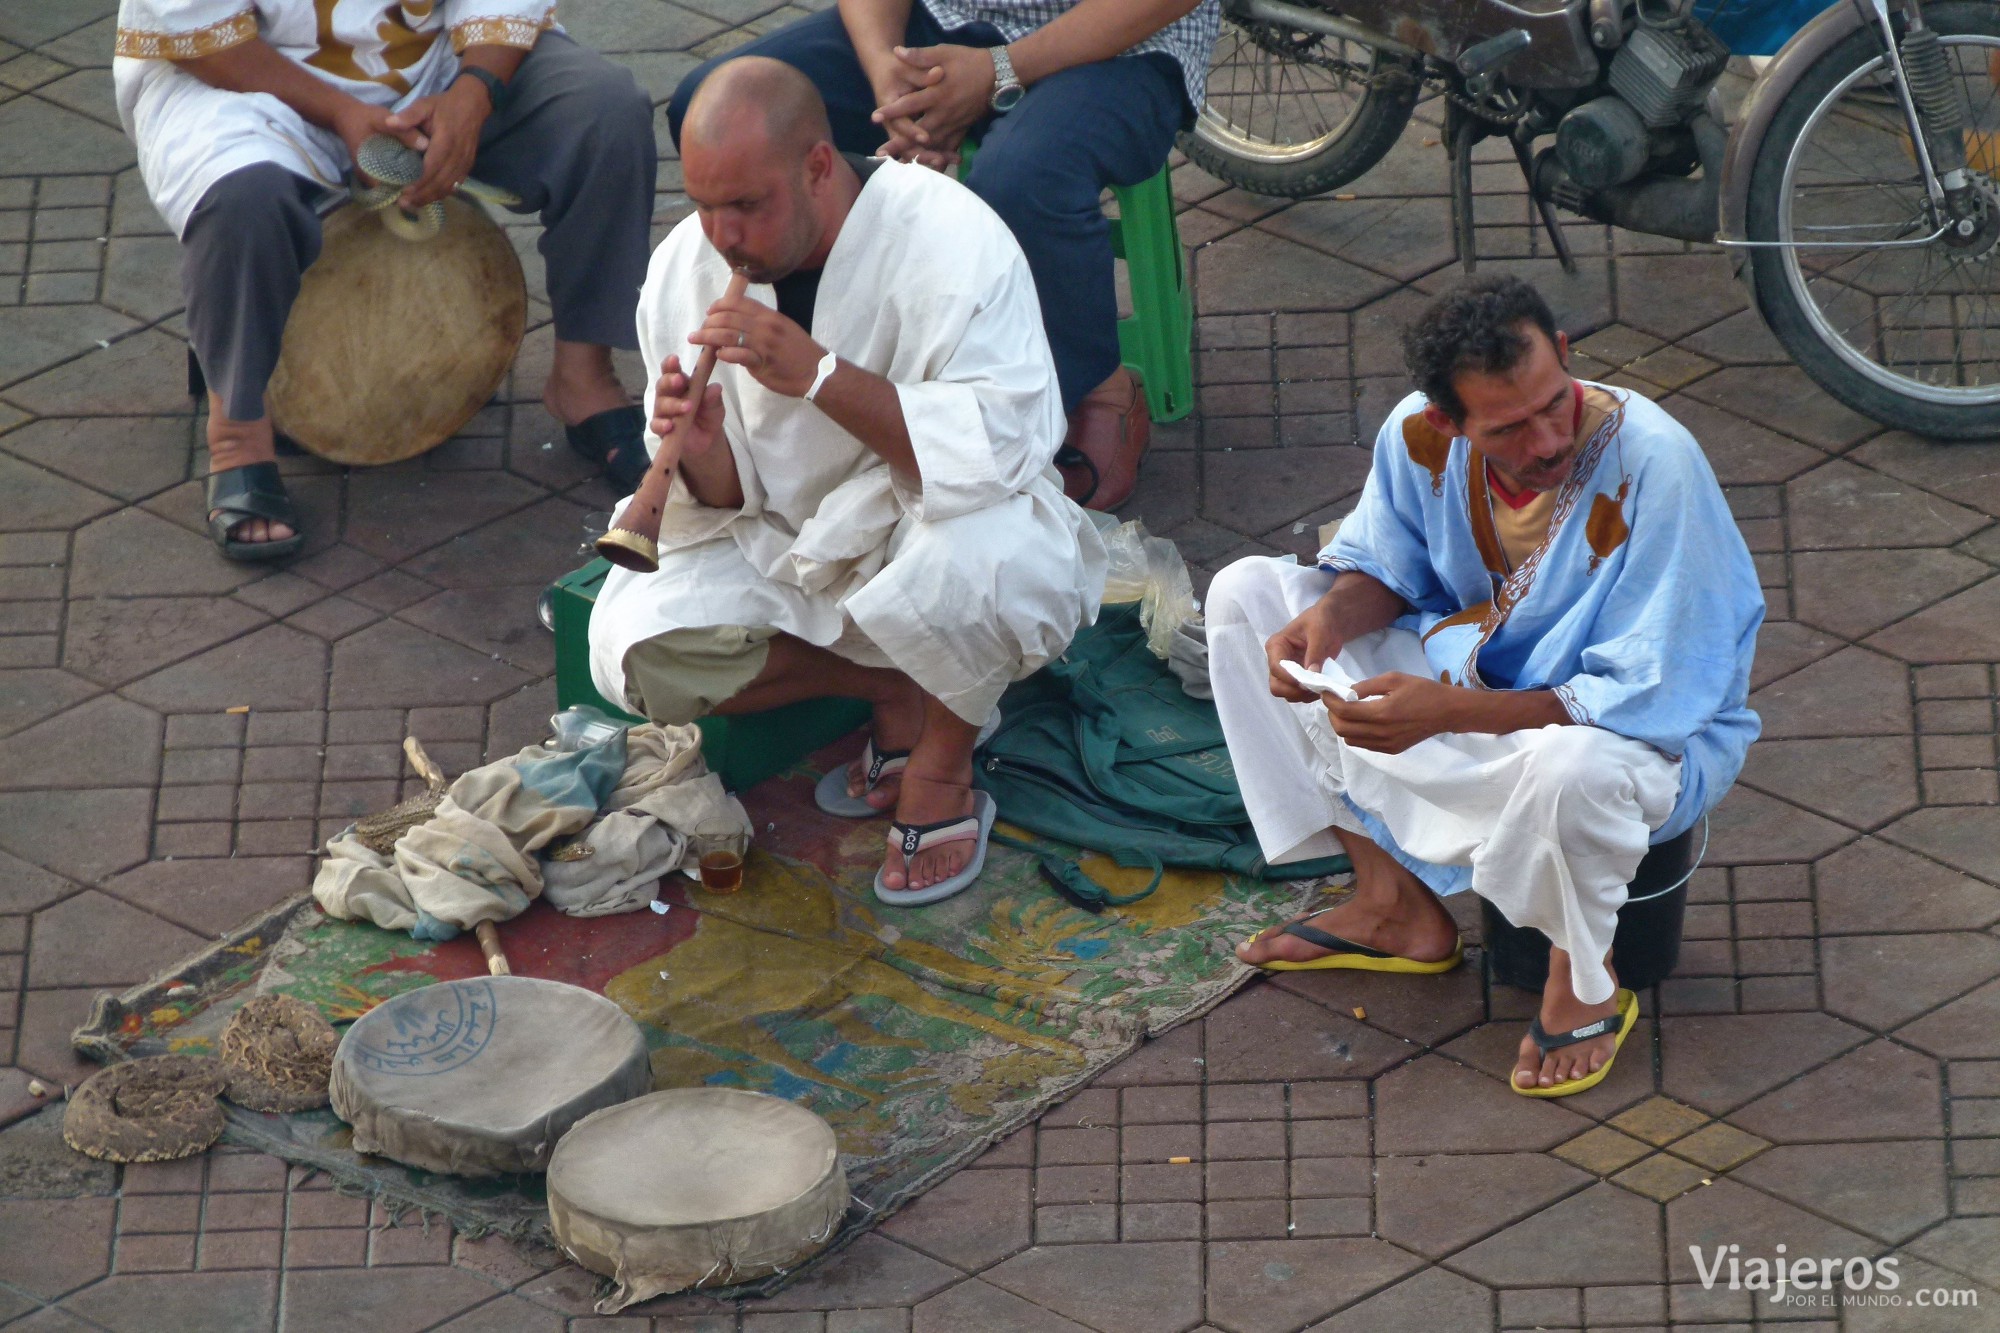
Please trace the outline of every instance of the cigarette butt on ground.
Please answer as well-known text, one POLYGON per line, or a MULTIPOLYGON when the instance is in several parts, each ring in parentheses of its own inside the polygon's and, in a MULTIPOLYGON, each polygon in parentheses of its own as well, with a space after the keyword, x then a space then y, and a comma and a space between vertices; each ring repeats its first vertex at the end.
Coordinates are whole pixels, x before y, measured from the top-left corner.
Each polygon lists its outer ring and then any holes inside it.
POLYGON ((1352 1011, 1354 1016, 1357 1020, 1366 1020, 1366 1015, 1365 1007, 1360 1006, 1355 1006, 1352 1011))
POLYGON ((1339 193, 1334 196, 1336 201, 1350 202, 1356 200, 1358 196, 1353 193, 1339 193))
POLYGON ((1175 1156, 1168 1159, 1170 1164, 1192 1164, 1192 1158, 1188 1156, 1175 1156))
POLYGON ((248 714, 252 709, 247 705, 229 706, 224 710, 226 714, 233 715, 243 715, 248 714))

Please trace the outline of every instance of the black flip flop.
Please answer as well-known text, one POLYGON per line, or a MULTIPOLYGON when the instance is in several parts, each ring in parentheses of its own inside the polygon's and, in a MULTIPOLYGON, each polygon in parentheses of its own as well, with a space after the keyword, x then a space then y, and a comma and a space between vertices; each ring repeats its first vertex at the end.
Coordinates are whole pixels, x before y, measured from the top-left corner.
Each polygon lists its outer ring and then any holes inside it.
POLYGON ((1303 962, 1274 960, 1252 965, 1264 971, 1283 972, 1345 969, 1425 975, 1435 975, 1450 971, 1463 960, 1462 942, 1455 942, 1454 952, 1444 960, 1422 961, 1397 956, 1318 929, 1307 924, 1303 918, 1280 926, 1279 932, 1302 940, 1316 947, 1330 951, 1328 955, 1303 962))
POLYGON ((651 461, 644 444, 644 416, 640 407, 629 405, 598 413, 573 426, 565 427, 566 438, 571 448, 582 457, 603 467, 605 476, 621 496, 632 493, 646 474, 651 461))
POLYGON ((207 521, 211 538, 228 558, 243 562, 257 562, 281 559, 295 554, 304 544, 304 534, 275 462, 258 462, 209 474, 207 481, 207 521), (254 518, 291 526, 294 535, 280 540, 257 542, 238 541, 230 536, 233 529, 254 518))
POLYGON ((1609 1074, 1615 1060, 1638 1017, 1638 1000, 1635 992, 1619 987, 1614 993, 1619 1012, 1565 1032, 1550 1035, 1543 1027, 1538 1016, 1530 1023, 1529 1036, 1544 1059, 1553 1050, 1610 1035, 1614 1041, 1614 1051, 1600 1068, 1582 1077, 1544 1088, 1537 1085, 1523 1088, 1511 1074, 1508 1082, 1515 1092, 1525 1096, 1540 1098, 1556 1098, 1575 1094, 1596 1086, 1609 1074))

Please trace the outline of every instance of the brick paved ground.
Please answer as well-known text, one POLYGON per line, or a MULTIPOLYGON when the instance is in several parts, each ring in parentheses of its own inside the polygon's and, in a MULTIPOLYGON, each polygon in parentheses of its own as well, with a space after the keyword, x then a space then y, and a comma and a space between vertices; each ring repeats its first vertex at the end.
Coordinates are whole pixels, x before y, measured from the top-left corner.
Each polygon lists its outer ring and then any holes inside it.
MULTIPOLYGON (((1748 1255, 1898 1256, 1906 1300, 1922 1287, 1976 1290, 1977 1310, 1859 1309, 1844 1329, 2000 1329, 2000 849, 1993 664, 2000 659, 2000 445, 1944 447, 1883 430, 1830 402, 1784 362, 1714 252, 1577 227, 1582 273, 1566 280, 1536 250, 1511 167, 1484 165, 1482 249, 1554 293, 1591 373, 1664 401, 1709 448, 1769 589, 1755 695, 1766 727, 1695 884, 1680 975, 1647 997, 1648 1017, 1604 1087, 1560 1104, 1514 1098, 1503 1082, 1530 1000, 1463 971, 1436 981, 1317 977, 1260 985, 1139 1053, 781 1298, 736 1310, 675 1303, 621 1321, 590 1318, 588 1280, 546 1257, 404 1225, 248 1154, 114 1172, 65 1157, 25 1085, 85 1075, 65 1040, 95 992, 132 983, 306 883, 315 839, 393 796, 406 730, 451 769, 524 744, 553 709, 551 642, 531 619, 535 590, 575 562, 580 520, 610 497, 561 446, 535 398, 551 338, 541 302, 514 383, 459 438, 414 464, 362 474, 288 462, 312 544, 281 572, 223 563, 200 534, 201 432, 185 395, 177 252, 148 207, 113 112, 107 69, 114 0, 16 0, 0 6, 0 1068, 0 1229, 0 1322, 25 1329, 597 1329, 763 1333, 1371 1329, 1836 1326, 1832 1317, 1699 1286, 1687 1247, 1735 1242, 1748 1255)), ((1366 438, 1402 388, 1391 329, 1452 275, 1442 155, 1422 122, 1348 200, 1281 205, 1178 171, 1201 308, 1198 417, 1162 431, 1131 512, 1174 538, 1204 571, 1247 552, 1303 551, 1363 482, 1366 438)), ((802 12, 757 0, 572 0, 565 18, 663 98, 694 60, 802 12)), ((678 215, 672 162, 662 168, 662 219, 678 215)), ((539 294, 530 227, 520 247, 539 294)))

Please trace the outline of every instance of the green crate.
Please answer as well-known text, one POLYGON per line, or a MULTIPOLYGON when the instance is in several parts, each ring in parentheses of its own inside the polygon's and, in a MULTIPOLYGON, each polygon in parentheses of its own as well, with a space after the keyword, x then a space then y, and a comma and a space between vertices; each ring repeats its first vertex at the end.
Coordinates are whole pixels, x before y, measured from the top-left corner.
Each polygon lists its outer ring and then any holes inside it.
MULTIPOLYGON (((785 770, 808 755, 870 721, 871 706, 863 700, 834 698, 805 701, 757 714, 706 717, 697 721, 703 735, 703 754, 710 768, 720 774, 729 790, 742 791, 785 770)), ((555 586, 554 607, 558 707, 588 705, 632 722, 645 721, 611 704, 598 693, 591 679, 588 628, 596 597, 611 566, 601 558, 561 578, 555 586)))

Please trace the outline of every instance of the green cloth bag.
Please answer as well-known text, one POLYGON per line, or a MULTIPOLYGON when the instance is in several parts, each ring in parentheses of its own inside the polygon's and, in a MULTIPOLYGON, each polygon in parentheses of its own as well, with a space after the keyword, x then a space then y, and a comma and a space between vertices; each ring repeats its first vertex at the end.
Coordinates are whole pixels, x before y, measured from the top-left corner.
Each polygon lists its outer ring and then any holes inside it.
POLYGON ((999 840, 1042 853, 1042 872, 1058 890, 1092 911, 1138 900, 1155 888, 1165 867, 1218 870, 1267 879, 1296 879, 1346 872, 1351 866, 1344 855, 1271 867, 1264 859, 1248 819, 1214 704, 1188 696, 1164 663, 1149 651, 1137 603, 1106 606, 1095 624, 1080 632, 1063 658, 1010 688, 1001 700, 1002 723, 981 754, 974 781, 995 798, 1000 818, 1046 838, 1109 855, 1121 866, 1154 869, 1153 883, 1138 893, 1116 896, 1088 879, 1072 859, 1014 839, 999 840))

